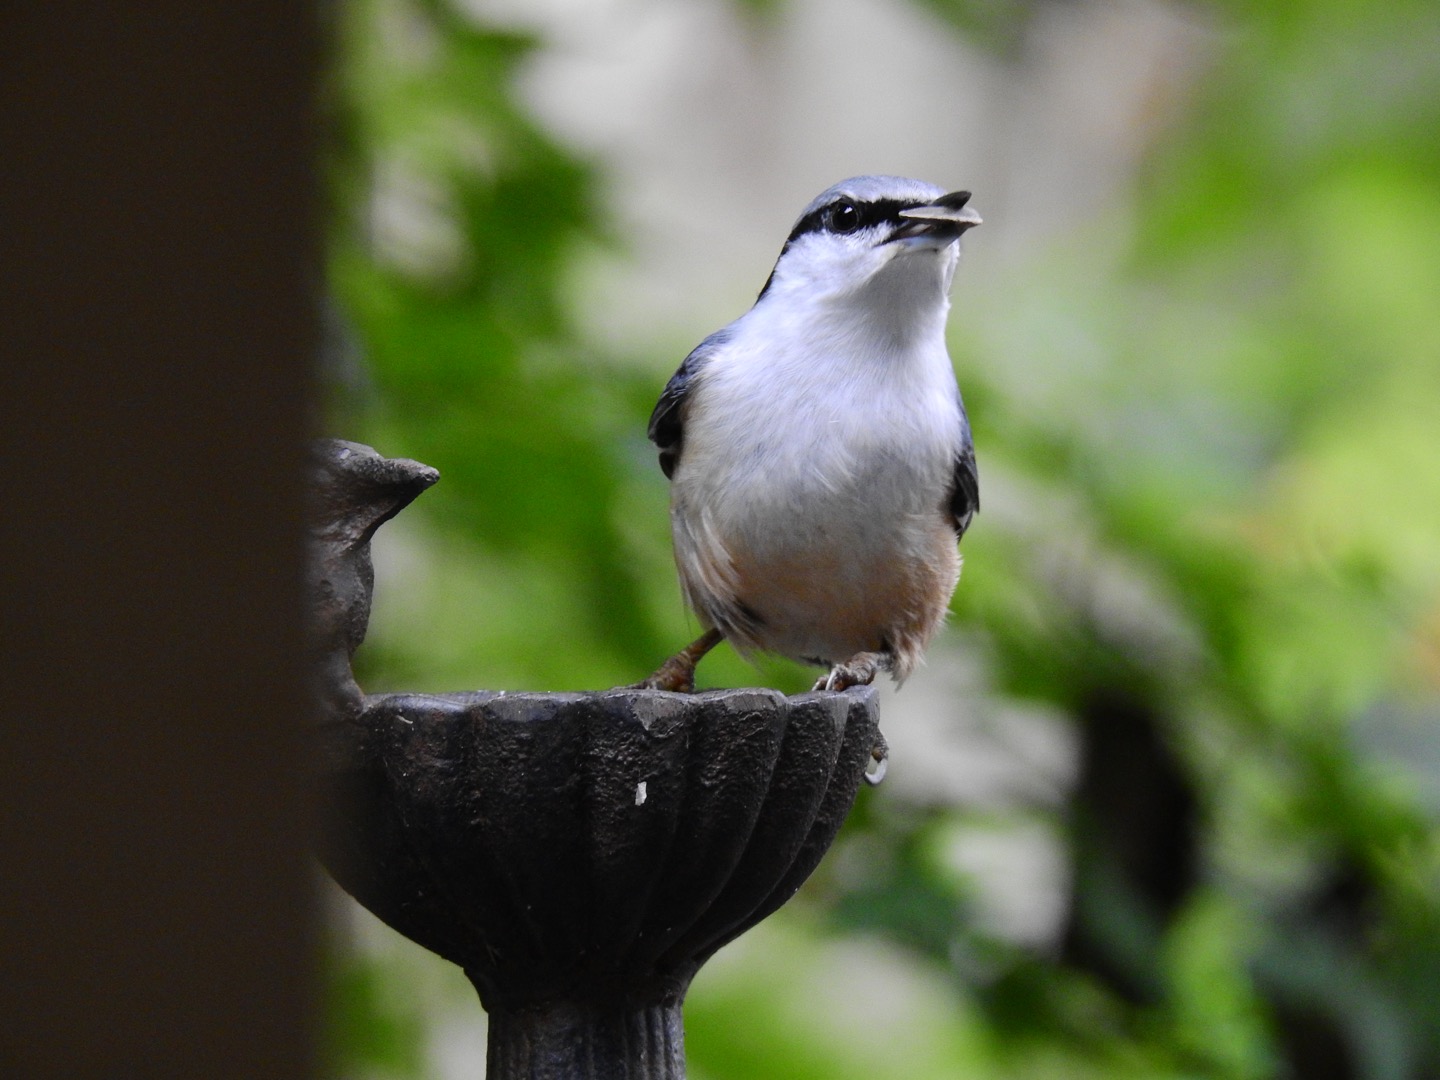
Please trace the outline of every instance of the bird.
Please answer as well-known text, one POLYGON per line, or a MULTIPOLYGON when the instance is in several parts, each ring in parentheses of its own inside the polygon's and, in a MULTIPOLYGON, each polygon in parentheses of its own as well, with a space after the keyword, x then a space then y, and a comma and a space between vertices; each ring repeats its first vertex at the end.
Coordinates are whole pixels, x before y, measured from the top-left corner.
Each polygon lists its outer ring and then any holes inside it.
POLYGON ((961 569, 958 544, 979 509, 979 481, 971 430, 944 336, 961 235, 983 220, 969 204, 970 194, 903 177, 864 175, 841 181, 818 195, 800 214, 752 308, 691 350, 660 395, 647 428, 670 486, 670 517, 675 561, 684 599, 704 628, 703 635, 669 659, 639 687, 693 693, 696 663, 724 639, 745 657, 768 652, 827 669, 813 689, 837 691, 871 683, 882 670, 902 684, 921 662, 926 646, 945 618, 961 569))

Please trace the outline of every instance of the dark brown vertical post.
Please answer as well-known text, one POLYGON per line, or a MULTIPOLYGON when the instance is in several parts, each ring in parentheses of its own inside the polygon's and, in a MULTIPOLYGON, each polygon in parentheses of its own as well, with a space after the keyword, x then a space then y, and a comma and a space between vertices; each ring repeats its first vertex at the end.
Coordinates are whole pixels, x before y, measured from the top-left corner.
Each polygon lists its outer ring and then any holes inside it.
POLYGON ((0 20, 0 762, 0 1074, 6 1077, 299 1078, 310 1074, 314 945, 299 737, 307 710, 301 661, 301 461, 311 393, 316 273, 311 117, 317 42, 315 6, 280 0, 80 4, 8 3, 0 20))

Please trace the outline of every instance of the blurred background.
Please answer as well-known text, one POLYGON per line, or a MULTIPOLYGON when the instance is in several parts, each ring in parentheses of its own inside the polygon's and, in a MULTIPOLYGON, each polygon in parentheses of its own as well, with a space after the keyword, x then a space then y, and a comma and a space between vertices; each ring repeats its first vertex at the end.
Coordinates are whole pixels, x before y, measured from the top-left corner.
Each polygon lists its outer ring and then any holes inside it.
MULTIPOLYGON (((690 347, 750 305, 802 205, 842 176, 885 171, 970 190, 986 224, 967 235, 950 321, 951 352, 975 429, 983 493, 949 627, 904 690, 882 689, 890 778, 861 797, 834 851, 794 902, 704 968, 686 1006, 693 1078, 1440 1078, 1440 8, 1430 0, 1166 3, 1143 0, 350 0, 334 9, 338 45, 327 84, 330 314, 326 367, 331 431, 440 468, 442 484, 379 534, 375 620, 360 659, 366 689, 598 689, 639 679, 697 631, 681 603, 670 559, 665 484, 644 429, 658 392, 690 347)), ((349 1080, 475 1078, 484 1072, 485 1019, 462 973, 383 927, 330 886, 328 1075, 349 1080)), ((806 688, 813 673, 777 660, 752 668, 723 646, 700 668, 701 685, 806 688)))

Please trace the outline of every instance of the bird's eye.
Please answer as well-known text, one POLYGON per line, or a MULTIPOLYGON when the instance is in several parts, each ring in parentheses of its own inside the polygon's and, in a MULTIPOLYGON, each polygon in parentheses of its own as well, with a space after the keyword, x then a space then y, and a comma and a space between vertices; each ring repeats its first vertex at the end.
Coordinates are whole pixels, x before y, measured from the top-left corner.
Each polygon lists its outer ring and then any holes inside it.
POLYGON ((825 216, 825 225, 828 231, 839 234, 846 234, 854 231, 860 226, 860 213, 854 204, 847 201, 842 201, 834 204, 827 209, 825 216))

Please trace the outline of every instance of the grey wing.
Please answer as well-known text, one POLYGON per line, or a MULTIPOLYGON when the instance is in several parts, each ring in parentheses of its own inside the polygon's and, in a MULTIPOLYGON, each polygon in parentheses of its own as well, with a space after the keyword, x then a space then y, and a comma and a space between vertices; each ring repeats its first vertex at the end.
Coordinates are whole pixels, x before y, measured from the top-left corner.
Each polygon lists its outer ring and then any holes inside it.
POLYGON ((970 428, 961 404, 961 440, 955 463, 948 505, 948 512, 958 537, 963 536, 980 507, 978 472, 970 428))
POLYGON ((697 375, 711 356, 729 337, 728 331, 722 330, 706 338, 689 354, 666 385, 651 415, 648 427, 648 437, 659 449, 659 460, 661 468, 667 478, 672 478, 683 447, 684 421, 687 401, 695 388, 697 375))

